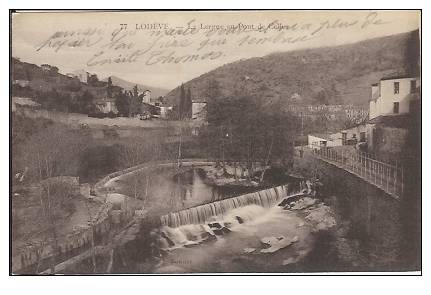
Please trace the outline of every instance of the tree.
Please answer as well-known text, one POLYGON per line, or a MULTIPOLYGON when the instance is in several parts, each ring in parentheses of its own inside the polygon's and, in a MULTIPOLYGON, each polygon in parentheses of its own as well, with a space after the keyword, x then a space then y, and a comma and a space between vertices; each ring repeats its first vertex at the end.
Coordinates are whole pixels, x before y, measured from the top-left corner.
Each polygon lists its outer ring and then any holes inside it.
POLYGON ((82 95, 78 96, 78 102, 77 100, 78 106, 78 111, 81 113, 87 114, 95 111, 95 106, 93 103, 94 97, 92 93, 89 91, 87 90, 83 92, 82 95))
MULTIPOLYGON (((154 133, 151 141, 140 138, 135 138, 124 141, 120 149, 120 161, 123 167, 132 167, 150 161, 157 161, 163 159, 163 134, 159 133, 154 133)), ((138 172, 131 175, 131 182, 128 188, 130 190, 130 194, 136 198, 145 200, 148 196, 149 176, 147 172, 144 173, 138 172)))
POLYGON ((120 92, 116 97, 115 102, 117 108, 120 115, 127 116, 131 115, 130 114, 130 108, 131 98, 125 90, 124 92, 120 92))
POLYGON ((95 74, 93 74, 89 76, 87 80, 87 84, 91 86, 97 86, 97 85, 99 81, 98 76, 95 74))
POLYGON ((129 116, 133 116, 140 113, 141 111, 141 101, 137 85, 136 84, 133 88, 131 97, 130 98, 130 107, 129 116))
POLYGON ((328 105, 329 103, 329 98, 325 89, 323 89, 318 92, 317 92, 313 98, 314 99, 314 103, 318 105, 328 105))
POLYGON ((184 86, 185 85, 181 84, 180 89, 179 110, 178 112, 179 118, 179 120, 183 120, 185 116, 186 110, 186 95, 185 91, 184 86))
POLYGON ((133 88, 133 95, 134 97, 138 97, 139 95, 138 87, 136 84, 133 88))
POLYGON ((185 96, 184 106, 185 112, 184 110, 185 116, 186 118, 191 119, 192 117, 192 97, 190 88, 189 87, 185 96))
POLYGON ((110 99, 112 96, 112 88, 113 86, 111 77, 108 77, 107 84, 107 94, 110 99))
POLYGON ((202 135, 205 138, 201 141, 207 143, 208 153, 220 159, 228 159, 236 161, 244 161, 249 171, 249 175, 252 175, 253 163, 257 161, 269 163, 279 163, 283 166, 287 166, 291 163, 293 152, 293 139, 299 129, 298 119, 284 112, 279 108, 273 108, 269 106, 264 106, 260 100, 252 96, 244 96, 237 98, 222 98, 209 100, 207 103, 208 107, 208 127, 202 135))
POLYGON ((55 179, 52 177, 68 175, 76 175, 78 169, 77 165, 80 152, 84 148, 87 141, 86 137, 78 136, 59 125, 51 125, 32 135, 22 144, 17 148, 18 158, 18 162, 13 164, 19 167, 28 167, 28 177, 30 182, 39 184, 39 189, 38 193, 41 216, 41 220, 34 220, 34 222, 40 222, 40 227, 48 231, 53 239, 53 244, 54 254, 51 263, 51 269, 54 270, 58 248, 58 233, 56 227, 58 221, 64 215, 64 211, 70 210, 71 198, 73 194, 73 188, 71 184, 61 179, 55 179))

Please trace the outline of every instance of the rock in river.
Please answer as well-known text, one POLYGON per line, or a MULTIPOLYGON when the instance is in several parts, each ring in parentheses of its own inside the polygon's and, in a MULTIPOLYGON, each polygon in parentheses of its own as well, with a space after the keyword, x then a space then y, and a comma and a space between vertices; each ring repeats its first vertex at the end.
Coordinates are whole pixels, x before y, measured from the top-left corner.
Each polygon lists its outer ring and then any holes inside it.
POLYGON ((244 248, 244 253, 248 254, 253 252, 257 249, 253 248, 244 248))
POLYGON ((219 229, 212 229, 213 233, 216 235, 222 235, 230 232, 230 230, 228 228, 224 227, 223 227, 219 229))
POLYGON ((282 265, 285 265, 283 266, 295 263, 299 260, 299 258, 295 258, 291 257, 290 258, 283 260, 282 265))
POLYGON ((325 230, 330 228, 336 225, 336 223, 335 219, 332 215, 331 211, 329 207, 324 205, 322 205, 312 210, 305 218, 306 220, 311 222, 313 223, 315 227, 314 231, 325 230))
POLYGON ((222 225, 220 223, 216 222, 212 223, 208 223, 208 225, 211 229, 214 228, 221 229, 222 227, 222 225))
POLYGON ((299 241, 298 236, 296 236, 292 238, 282 236, 278 237, 266 237, 261 239, 261 242, 271 247, 264 249, 263 249, 259 252, 264 253, 273 253, 292 244, 293 243, 299 241))

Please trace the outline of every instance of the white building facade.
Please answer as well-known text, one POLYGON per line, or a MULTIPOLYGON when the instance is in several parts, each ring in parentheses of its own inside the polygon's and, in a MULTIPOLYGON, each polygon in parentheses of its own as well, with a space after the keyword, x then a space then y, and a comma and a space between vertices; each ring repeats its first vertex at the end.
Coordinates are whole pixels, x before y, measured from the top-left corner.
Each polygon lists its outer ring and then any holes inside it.
POLYGON ((90 73, 82 69, 81 70, 77 70, 72 72, 73 73, 68 74, 69 77, 73 76, 77 78, 83 83, 88 83, 88 80, 90 73))
POLYGON ((142 103, 151 104, 151 91, 149 90, 145 90, 144 94, 143 92, 142 103))
POLYGON ((420 86, 420 80, 415 77, 410 77, 406 78, 389 78, 380 80, 378 84, 373 84, 371 88, 371 99, 369 105, 369 118, 370 120, 377 117, 384 116, 406 114, 410 112, 410 102, 417 97, 418 89, 420 86))
POLYGON ((309 134, 308 137, 308 146, 309 148, 318 149, 326 147, 332 147, 341 145, 341 141, 337 139, 339 137, 335 134, 332 136, 328 134, 309 134))

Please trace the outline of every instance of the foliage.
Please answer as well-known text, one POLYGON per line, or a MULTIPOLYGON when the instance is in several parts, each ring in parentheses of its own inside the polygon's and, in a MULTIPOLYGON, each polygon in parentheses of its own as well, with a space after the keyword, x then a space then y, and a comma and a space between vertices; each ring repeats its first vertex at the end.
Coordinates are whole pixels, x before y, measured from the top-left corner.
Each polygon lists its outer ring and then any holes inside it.
POLYGON ((192 97, 190 88, 189 88, 186 93, 184 100, 184 117, 190 119, 192 118, 192 97))
MULTIPOLYGON (((368 102, 370 85, 387 74, 400 73, 417 73, 418 39, 418 31, 368 40, 353 44, 331 47, 300 50, 276 53, 261 57, 252 58, 235 62, 221 66, 184 84, 184 88, 193 89, 194 98, 204 98, 221 97, 220 93, 213 95, 209 94, 208 90, 214 87, 208 87, 208 83, 217 83, 222 85, 223 95, 235 97, 244 93, 248 93, 259 98, 267 103, 272 103, 282 100, 286 106, 289 102, 289 98, 296 93, 302 97, 302 103, 310 104, 314 103, 331 104, 349 104, 364 105, 368 102)), ((166 99, 172 102, 178 102, 180 95, 180 89, 176 88, 166 95, 166 99)), ((215 90, 220 89, 214 86, 215 90)))
POLYGON ((113 172, 120 169, 120 164, 118 159, 119 155, 119 145, 92 145, 85 148, 82 152, 79 158, 79 167, 78 174, 82 181, 93 181, 98 178, 113 172))
POLYGON ((163 141, 162 134, 153 134, 150 141, 142 138, 131 138, 123 142, 119 147, 119 161, 123 167, 130 167, 146 162, 151 161, 155 161, 159 160, 163 158, 163 141))
POLYGON ((14 165, 17 169, 22 170, 27 166, 29 170, 28 176, 35 181, 39 181, 48 178, 61 175, 77 175, 80 152, 86 147, 87 138, 81 134, 77 134, 60 125, 49 125, 34 134, 33 134, 23 143, 16 148, 16 161, 14 165))
POLYGON ((113 86, 111 77, 108 77, 107 84, 107 94, 110 99, 112 96, 112 88, 113 86))
POLYGON ((42 209, 44 215, 52 219, 51 221, 58 219, 64 218, 64 213, 72 213, 74 209, 72 201, 75 193, 75 189, 73 185, 69 183, 61 181, 45 182, 42 185, 42 193, 40 197, 40 201, 42 209))
POLYGON ((169 116, 170 119, 184 120, 185 119, 191 119, 192 115, 192 96, 190 88, 186 90, 185 89, 183 83, 180 87, 180 94, 179 98, 178 103, 174 105, 173 110, 169 116))
POLYGON ((141 107, 142 99, 139 95, 139 91, 137 85, 135 85, 131 94, 130 99, 129 112, 129 116, 134 116, 140 113, 141 113, 141 107))
POLYGON ((179 120, 181 120, 185 118, 186 109, 185 100, 185 95, 186 97, 185 91, 183 83, 180 88, 180 92, 179 109, 179 120))
POLYGON ((79 79, 75 78, 72 78, 70 82, 63 87, 64 89, 65 90, 71 92, 77 92, 81 90, 81 83, 79 79))
POLYGON ((88 114, 95 111, 95 107, 92 101, 93 101, 94 97, 89 91, 85 91, 82 95, 78 96, 77 107, 78 112, 88 114))
POLYGON ((129 116, 130 112, 131 97, 130 97, 126 91, 119 93, 116 97, 115 102, 117 109, 120 115, 125 116, 129 116))
POLYGON ((207 152, 214 157, 224 160, 246 161, 250 166, 252 161, 268 161, 286 166, 291 162, 292 156, 293 139, 298 129, 298 122, 296 118, 280 110, 274 110, 264 106, 260 100, 255 97, 249 96, 242 96, 244 97, 234 98, 229 97, 210 100, 207 105, 208 127, 201 133, 201 140, 207 148, 207 152))
POLYGON ((34 134, 54 123, 51 120, 42 118, 34 119, 25 117, 12 113, 11 118, 12 122, 11 127, 11 143, 13 147, 21 143, 23 143, 34 134))

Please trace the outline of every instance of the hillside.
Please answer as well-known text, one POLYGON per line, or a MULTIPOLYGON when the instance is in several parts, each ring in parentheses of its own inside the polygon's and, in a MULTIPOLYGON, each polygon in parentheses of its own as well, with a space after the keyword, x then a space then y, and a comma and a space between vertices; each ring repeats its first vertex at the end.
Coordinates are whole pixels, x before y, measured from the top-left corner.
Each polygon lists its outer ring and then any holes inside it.
MULTIPOLYGON (((206 99, 209 84, 218 84, 223 96, 254 95, 263 99, 269 104, 275 103, 286 105, 291 103, 310 104, 351 104, 365 106, 369 98, 371 84, 376 82, 385 75, 394 74, 414 74, 418 71, 417 66, 419 43, 418 31, 362 41, 357 43, 333 47, 328 47, 277 53, 227 64, 191 80, 184 84, 185 88, 190 88, 193 100, 202 100, 206 99)), ((173 104, 177 104, 179 97, 179 86, 167 94, 166 98, 173 104)))
MULTIPOLYGON (((153 97, 157 97, 166 95, 169 91, 168 89, 158 88, 140 84, 135 83, 127 81, 115 76, 111 76, 111 78, 113 85, 118 86, 126 90, 130 90, 131 91, 135 85, 137 85, 140 92, 144 92, 147 89, 151 91, 153 97)), ((107 81, 107 78, 103 80, 103 81, 107 81)))
MULTIPOLYGON (((76 76, 72 76, 61 74, 56 66, 45 64, 40 66, 22 61, 18 58, 12 57, 11 64, 12 95, 17 96, 30 97, 42 105, 42 108, 64 112, 89 113, 94 112, 94 106, 96 101, 109 97, 113 98, 122 97, 124 90, 131 90, 137 84, 112 76, 113 87, 108 87, 107 79, 101 80, 94 74, 90 74, 87 83, 81 82, 76 76)), ((148 89, 152 91, 152 96, 156 98, 165 95, 168 91, 164 89, 146 86, 138 84, 138 89, 140 93, 148 89)))
POLYGON ((94 112, 95 108, 95 101, 110 97, 117 97, 121 95, 123 91, 122 87, 115 86, 108 88, 108 83, 98 79, 97 75, 93 74, 89 77, 87 83, 83 83, 76 77, 61 74, 56 66, 46 64, 39 66, 29 63, 21 61, 17 58, 12 58, 11 64, 12 96, 18 96, 29 97, 40 104, 45 109, 66 112, 86 113, 85 114, 94 112))

